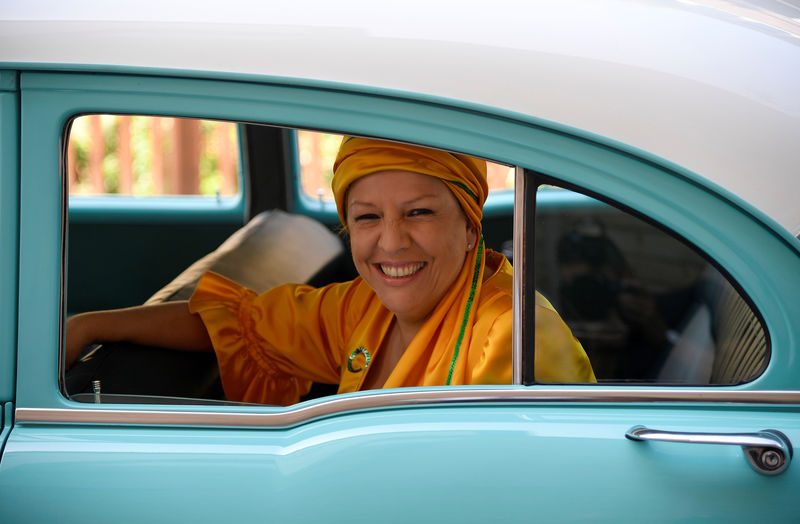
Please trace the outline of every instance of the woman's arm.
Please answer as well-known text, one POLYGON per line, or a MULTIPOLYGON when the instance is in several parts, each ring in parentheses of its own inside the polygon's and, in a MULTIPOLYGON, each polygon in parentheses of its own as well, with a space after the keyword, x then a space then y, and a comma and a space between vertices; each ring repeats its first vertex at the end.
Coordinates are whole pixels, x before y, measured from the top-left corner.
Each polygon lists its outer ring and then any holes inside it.
POLYGON ((84 347, 92 343, 115 342, 123 341, 144 345, 156 346, 185 351, 212 351, 212 345, 205 327, 199 315, 190 313, 186 300, 114 310, 92 312, 76 315, 68 319, 66 325, 66 367, 69 369, 84 347))

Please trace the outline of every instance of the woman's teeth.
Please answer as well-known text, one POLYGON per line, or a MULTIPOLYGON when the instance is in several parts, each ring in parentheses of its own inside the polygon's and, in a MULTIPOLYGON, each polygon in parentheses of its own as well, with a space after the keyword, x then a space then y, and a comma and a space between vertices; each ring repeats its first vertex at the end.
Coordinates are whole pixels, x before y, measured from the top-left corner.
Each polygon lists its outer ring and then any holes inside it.
POLYGON ((412 275, 418 271, 423 267, 424 263, 416 263, 400 266, 388 266, 381 264, 380 267, 384 274, 390 277, 397 278, 406 277, 412 275))

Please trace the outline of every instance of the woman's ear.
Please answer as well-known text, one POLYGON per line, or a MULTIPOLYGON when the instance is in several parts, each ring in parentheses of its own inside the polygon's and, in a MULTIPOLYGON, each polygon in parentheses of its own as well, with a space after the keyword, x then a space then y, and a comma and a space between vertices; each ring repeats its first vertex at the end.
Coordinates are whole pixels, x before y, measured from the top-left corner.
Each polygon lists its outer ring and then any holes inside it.
POLYGON ((477 244, 478 236, 477 232, 474 226, 467 220, 467 236, 466 234, 467 243, 466 250, 469 251, 477 244))

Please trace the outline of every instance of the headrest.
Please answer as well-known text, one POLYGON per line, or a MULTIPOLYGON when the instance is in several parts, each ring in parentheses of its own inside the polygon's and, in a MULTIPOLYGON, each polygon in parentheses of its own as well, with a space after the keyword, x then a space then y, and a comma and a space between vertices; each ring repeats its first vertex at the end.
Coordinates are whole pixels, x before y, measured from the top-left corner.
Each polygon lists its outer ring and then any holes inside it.
POLYGON ((289 282, 304 283, 345 252, 341 239, 322 224, 306 216, 290 214, 279 210, 260 213, 225 240, 217 249, 195 262, 150 298, 146 304, 189 299, 200 277, 208 270, 212 270, 241 284, 259 293, 281 284, 289 282))

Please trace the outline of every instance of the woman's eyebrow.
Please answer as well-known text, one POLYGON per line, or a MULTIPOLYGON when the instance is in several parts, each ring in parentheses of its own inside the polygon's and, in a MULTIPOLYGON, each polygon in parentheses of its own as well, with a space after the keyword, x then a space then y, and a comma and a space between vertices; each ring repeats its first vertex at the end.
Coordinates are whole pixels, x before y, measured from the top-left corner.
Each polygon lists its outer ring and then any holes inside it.
MULTIPOLYGON (((399 203, 403 206, 410 206, 415 204, 422 200, 431 199, 436 199, 440 197, 435 194, 427 194, 399 203)), ((348 202, 348 207, 358 206, 371 207, 379 207, 378 204, 368 201, 361 201, 356 200, 348 202)))
POLYGON ((439 196, 434 194, 426 194, 407 201, 402 202, 403 205, 412 205, 422 200, 428 199, 432 199, 431 198, 435 199, 439 198, 439 196))
POLYGON ((377 207, 374 203, 362 201, 351 201, 347 203, 347 208, 355 206, 370 207, 377 207))

